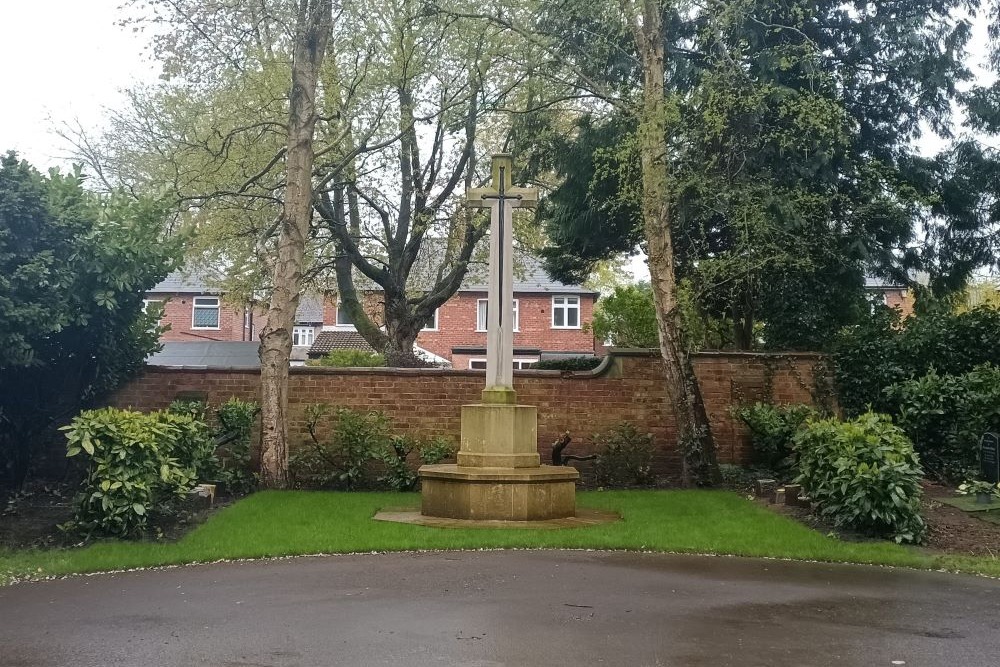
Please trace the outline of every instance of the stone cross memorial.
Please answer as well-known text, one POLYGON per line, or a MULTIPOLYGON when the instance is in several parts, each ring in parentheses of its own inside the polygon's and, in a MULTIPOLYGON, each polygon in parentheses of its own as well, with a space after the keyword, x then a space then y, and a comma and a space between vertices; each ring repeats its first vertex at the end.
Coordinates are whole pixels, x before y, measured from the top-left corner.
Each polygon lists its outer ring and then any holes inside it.
POLYGON ((487 358, 486 381, 481 403, 463 405, 461 416, 461 442, 456 464, 428 465, 421 467, 421 512, 424 516, 487 521, 530 521, 575 517, 575 483, 580 474, 572 467, 540 465, 537 437, 537 411, 534 406, 518 404, 513 386, 513 209, 533 207, 537 202, 537 192, 532 189, 514 187, 512 180, 513 164, 510 155, 495 155, 492 164, 491 187, 470 189, 467 194, 469 207, 489 209, 491 215, 490 238, 490 264, 487 309, 487 358))
POLYGON ((512 391, 513 347, 513 208, 535 208, 538 199, 537 190, 529 188, 515 188, 512 183, 513 161, 509 155, 495 155, 492 164, 492 185, 488 188, 470 189, 467 194, 469 208, 488 208, 491 214, 487 319, 487 353, 486 390, 499 392, 512 391))

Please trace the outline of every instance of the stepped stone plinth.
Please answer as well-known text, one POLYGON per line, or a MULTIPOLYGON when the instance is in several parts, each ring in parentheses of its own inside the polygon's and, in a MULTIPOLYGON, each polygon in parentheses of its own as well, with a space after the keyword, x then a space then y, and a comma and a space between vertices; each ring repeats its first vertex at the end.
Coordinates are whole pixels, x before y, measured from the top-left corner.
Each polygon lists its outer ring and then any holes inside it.
POLYGON ((537 447, 537 412, 534 406, 492 402, 462 406, 461 448, 457 455, 457 464, 429 465, 420 468, 422 502, 421 513, 430 516, 459 519, 524 521, 547 520, 575 516, 575 485, 580 474, 572 467, 541 465, 537 447))
POLYGON ((495 155, 492 166, 492 187, 471 189, 466 194, 471 207, 490 209, 490 280, 488 288, 486 384, 481 403, 463 406, 461 417, 461 444, 456 464, 422 466, 419 471, 422 499, 421 514, 432 517, 489 521, 539 521, 575 517, 575 484, 580 474, 572 467, 541 466, 537 446, 537 412, 535 407, 517 404, 512 382, 513 318, 512 208, 532 208, 537 201, 537 191, 529 188, 515 188, 512 183, 513 166, 509 155, 495 155))

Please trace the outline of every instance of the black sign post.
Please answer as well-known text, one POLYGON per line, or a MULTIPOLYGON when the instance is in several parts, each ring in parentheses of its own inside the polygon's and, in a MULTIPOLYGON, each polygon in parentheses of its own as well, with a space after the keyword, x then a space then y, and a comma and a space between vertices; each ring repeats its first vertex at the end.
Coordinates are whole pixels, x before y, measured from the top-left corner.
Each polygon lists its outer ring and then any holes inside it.
POLYGON ((982 475, 984 480, 992 484, 997 484, 1000 480, 1000 437, 997 433, 987 432, 981 437, 980 444, 980 459, 982 475))

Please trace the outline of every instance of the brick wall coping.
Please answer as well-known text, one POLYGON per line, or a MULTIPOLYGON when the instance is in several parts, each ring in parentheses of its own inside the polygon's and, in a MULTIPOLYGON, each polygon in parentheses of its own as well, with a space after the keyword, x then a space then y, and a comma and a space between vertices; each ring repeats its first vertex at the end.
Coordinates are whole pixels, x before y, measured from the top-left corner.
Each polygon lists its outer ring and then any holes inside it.
MULTIPOLYGON (((314 366, 297 366, 289 369, 291 375, 305 375, 416 376, 460 376, 471 377, 482 376, 482 371, 463 369, 433 368, 396 368, 374 367, 346 368, 314 366)), ((615 358, 628 357, 658 358, 661 352, 655 348, 611 348, 598 366, 591 370, 572 371, 556 370, 516 369, 513 375, 531 377, 593 378, 602 376, 613 367, 615 358)), ((750 352, 710 351, 694 353, 693 358, 747 360, 757 360, 791 358, 805 360, 823 360, 826 355, 815 352, 750 352)), ((170 373, 174 372, 215 373, 223 372, 250 375, 259 375, 259 368, 233 368, 221 366, 146 366, 145 373, 170 373)))

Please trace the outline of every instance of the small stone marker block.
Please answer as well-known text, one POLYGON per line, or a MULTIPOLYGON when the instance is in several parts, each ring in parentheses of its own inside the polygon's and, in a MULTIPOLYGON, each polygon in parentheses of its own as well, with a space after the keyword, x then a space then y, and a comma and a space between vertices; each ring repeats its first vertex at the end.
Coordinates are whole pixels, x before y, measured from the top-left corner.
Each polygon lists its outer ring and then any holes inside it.
POLYGON ((214 504, 214 500, 216 489, 216 484, 199 484, 188 492, 187 504, 193 508, 211 508, 214 504))
POLYGON ((784 487, 775 489, 772 499, 772 504, 785 504, 785 497, 786 491, 784 487))
POLYGON ((785 492, 785 505, 798 505, 800 494, 801 496, 801 486, 797 484, 789 484, 784 486, 785 492))
POLYGON ((777 481, 773 479, 758 479, 755 483, 755 495, 758 497, 771 497, 777 487, 777 481))

